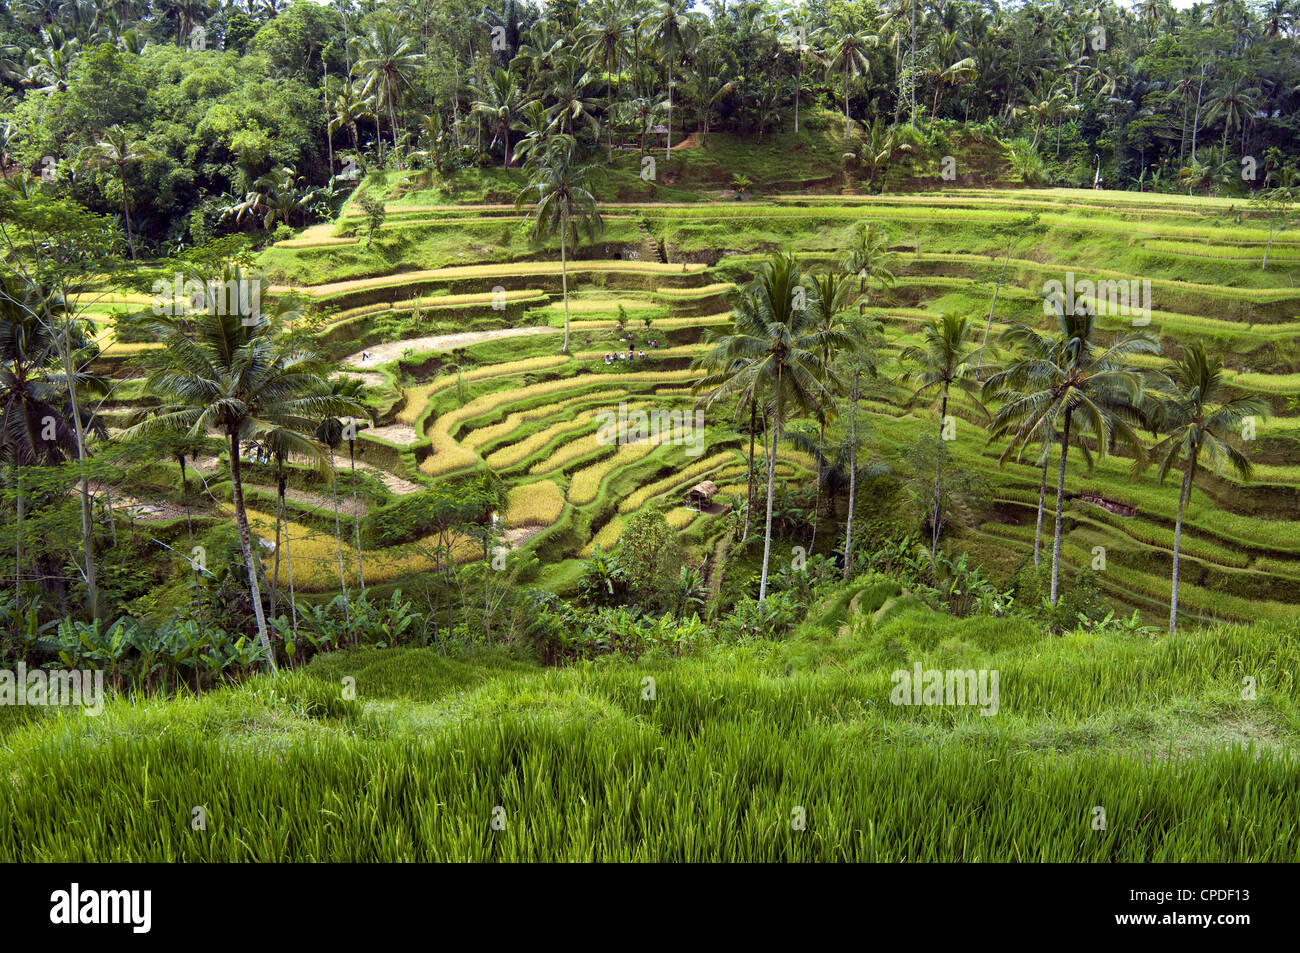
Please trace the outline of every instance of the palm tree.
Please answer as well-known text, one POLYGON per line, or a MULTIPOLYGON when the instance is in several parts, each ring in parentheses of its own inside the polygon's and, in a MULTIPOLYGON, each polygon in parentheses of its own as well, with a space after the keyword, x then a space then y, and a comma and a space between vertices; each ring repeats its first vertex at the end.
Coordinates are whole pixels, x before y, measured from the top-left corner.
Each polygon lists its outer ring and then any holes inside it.
MULTIPOLYGON (((825 340, 820 355, 823 369, 830 369, 832 356, 829 342, 842 337, 850 342, 850 351, 856 350, 859 342, 843 315, 856 298, 850 275, 833 272, 826 272, 812 278, 810 284, 811 297, 809 321, 811 328, 825 340)), ((815 546, 821 498, 826 471, 822 463, 825 453, 825 433, 828 416, 834 406, 828 403, 814 409, 819 425, 815 457, 819 460, 813 516, 813 528, 811 548, 815 546)))
POLYGON ((599 22, 592 23, 579 38, 578 45, 579 54, 588 66, 603 69, 609 91, 608 125, 610 162, 613 156, 613 117, 618 110, 619 100, 619 79, 622 69, 622 63, 629 52, 633 27, 621 0, 603 0, 598 8, 591 13, 599 22))
POLYGON ((895 284, 895 276, 892 270, 897 260, 897 255, 889 249, 889 231, 873 226, 869 221, 855 225, 852 243, 843 261, 844 271, 859 277, 859 293, 866 296, 868 281, 875 281, 882 292, 895 284))
POLYGON ((1103 457, 1117 440, 1126 444, 1139 459, 1144 451, 1133 424, 1145 420, 1141 405, 1149 376, 1127 363, 1132 355, 1158 353, 1159 341, 1146 330, 1130 332, 1117 338, 1109 347, 1101 347, 1093 340, 1094 318, 1088 309, 1064 308, 1058 300, 1056 307, 1059 336, 1048 339, 1026 325, 1015 325, 1003 332, 1003 340, 1021 351, 1021 357, 991 379, 992 389, 1014 391, 1018 396, 1005 402, 996 415, 990 430, 1013 435, 1001 459, 1006 460, 1028 441, 1040 439, 1045 420, 1053 425, 1059 419, 1061 453, 1058 473, 1050 600, 1053 606, 1057 605, 1065 475, 1069 448, 1074 437, 1072 421, 1078 415, 1096 439, 1095 453, 1103 457))
POLYGON ((1221 117, 1225 123, 1221 148, 1226 152, 1229 134, 1235 128, 1242 129, 1244 150, 1246 124, 1251 122, 1260 107, 1261 90, 1248 87, 1245 79, 1235 75, 1214 93, 1210 101, 1206 119, 1207 123, 1213 122, 1221 117))
MULTIPOLYGON (((147 388, 163 402, 154 415, 126 430, 126 437, 176 429, 198 436, 214 428, 229 441, 233 505, 259 638, 271 670, 276 668, 264 614, 243 491, 241 444, 261 440, 273 432, 308 435, 319 416, 357 410, 353 404, 330 395, 322 386, 326 367, 311 354, 287 351, 278 340, 275 324, 268 320, 250 323, 233 309, 217 308, 187 320, 155 321, 150 327, 151 336, 164 347, 150 352, 147 388)), ((245 280, 236 268, 228 273, 232 281, 245 280)))
POLYGON ((335 453, 342 443, 345 424, 335 416, 330 415, 322 419, 315 429, 314 435, 319 442, 328 448, 335 527, 336 544, 340 585, 346 615, 350 618, 350 611, 348 607, 348 593, 342 547, 341 523, 337 487, 337 470, 335 462, 335 453))
POLYGON ((667 67, 667 138, 665 154, 665 162, 671 157, 671 147, 673 91, 673 63, 680 59, 693 33, 690 17, 690 0, 660 0, 660 4, 648 26, 658 41, 659 48, 667 67))
POLYGON ((951 311, 943 314, 923 329, 923 346, 909 346, 900 353, 900 363, 916 365, 910 376, 918 386, 911 396, 915 399, 927 393, 937 393, 939 400, 939 440, 937 451, 934 506, 931 523, 931 554, 937 556, 942 520, 942 493, 941 482, 943 462, 944 433, 948 417, 947 410, 951 390, 954 386, 974 396, 978 388, 977 372, 985 348, 973 344, 974 327, 968 318, 951 311))
POLYGON ((540 155, 530 156, 530 161, 536 159, 530 182, 518 195, 516 206, 521 207, 531 199, 532 207, 524 221, 531 222, 531 233, 534 241, 559 233, 561 247, 562 289, 565 311, 565 329, 562 353, 569 353, 570 324, 567 291, 567 254, 570 241, 576 247, 582 231, 593 237, 603 226, 596 199, 588 187, 594 174, 593 166, 579 167, 574 165, 575 141, 569 136, 557 135, 548 140, 540 155))
MULTIPOLYGON (((357 435, 357 419, 350 418, 346 420, 331 419, 324 421, 318 431, 318 437, 331 448, 330 465, 333 466, 333 450, 344 440, 348 442, 353 502, 354 543, 357 560, 360 591, 364 596, 365 590, 363 563, 360 536, 360 508, 358 499, 355 460, 355 451, 357 435)), ((352 377, 333 377, 329 382, 330 394, 359 406, 364 385, 360 379, 352 377)), ((335 490, 336 531, 338 527, 337 493, 335 490)))
POLYGON ((77 456, 77 438, 69 422, 65 378, 58 375, 59 345, 52 327, 43 318, 58 301, 43 299, 32 286, 9 275, 0 275, 0 451, 14 470, 16 489, 15 593, 21 598, 24 565, 23 534, 26 501, 22 476, 23 467, 41 464, 54 465, 77 456))
POLYGON ((373 99, 365 95, 349 75, 343 78, 333 89, 331 99, 331 117, 328 124, 328 130, 332 134, 344 129, 348 129, 354 150, 359 149, 359 136, 358 125, 360 121, 372 116, 373 99))
POLYGON ((832 42, 827 54, 828 73, 842 70, 845 126, 845 136, 846 142, 851 134, 849 104, 851 79, 870 72, 870 62, 867 51, 877 43, 878 37, 855 30, 850 20, 842 15, 836 17, 836 23, 830 34, 832 42))
POLYGON ((849 331, 860 345, 854 350, 843 355, 838 359, 847 364, 847 369, 852 375, 852 382, 849 388, 849 415, 850 423, 848 471, 849 481, 848 506, 846 518, 844 558, 844 579, 848 580, 851 573, 853 549, 853 530, 858 470, 859 435, 858 430, 858 405, 862 395, 862 376, 864 372, 874 379, 878 373, 874 355, 866 342, 879 334, 880 324, 860 317, 855 320, 849 331))
POLYGON ((132 260, 137 258, 129 210, 129 194, 125 179, 127 167, 141 161, 153 161, 158 155, 142 140, 132 138, 121 125, 114 125, 105 130, 102 139, 81 152, 82 161, 95 168, 110 168, 115 170, 122 193, 122 211, 132 260))
MULTIPOLYGON (((376 112, 386 104, 388 111, 394 151, 398 148, 396 102, 401 87, 411 88, 416 67, 424 60, 424 53, 415 52, 412 38, 402 36, 398 26, 388 22, 381 23, 361 39, 361 55, 355 67, 367 77, 362 91, 376 93, 376 112)), ((382 143, 380 143, 380 160, 382 163, 382 143)))
POLYGON ((736 398, 760 402, 768 416, 767 489, 764 547, 759 602, 765 601, 769 571, 773 507, 775 496, 775 462, 784 422, 827 402, 840 383, 836 374, 821 361, 823 351, 852 349, 854 340, 842 329, 823 331, 814 325, 807 284, 793 256, 774 253, 744 290, 737 305, 732 332, 715 345, 717 367, 740 368, 717 386, 715 400, 736 398))
POLYGON ((517 124, 516 116, 521 104, 519 89, 510 73, 504 69, 496 69, 483 89, 471 88, 471 92, 478 98, 472 103, 472 114, 486 117, 492 125, 493 137, 489 147, 496 145, 499 140, 502 144, 504 166, 509 166, 511 162, 510 129, 517 124))
MULTIPOLYGON (((747 364, 747 358, 734 356, 729 349, 729 337, 747 328, 743 323, 752 313, 741 309, 734 309, 732 315, 732 323, 728 331, 720 333, 712 329, 706 331, 705 342, 712 345, 710 349, 696 357, 692 366, 707 372, 693 387, 693 391, 704 393, 700 399, 705 407, 711 407, 717 402, 721 386, 743 371, 747 364)), ((753 393, 744 393, 738 400, 737 415, 749 414, 749 442, 747 476, 747 496, 741 543, 748 540, 756 491, 756 439, 759 428, 758 413, 758 401, 753 393)))
POLYGON ((1185 508, 1193 490, 1198 467, 1204 464, 1221 473, 1230 468, 1244 481, 1250 479, 1252 468, 1249 459, 1233 444, 1242 432, 1245 418, 1267 416, 1270 411, 1267 404, 1254 398, 1235 398, 1215 403, 1225 389, 1221 358, 1208 356, 1200 342, 1188 345, 1180 358, 1170 363, 1166 371, 1174 384, 1174 392, 1165 400, 1156 402, 1152 429, 1165 435, 1135 467, 1135 471, 1145 466, 1146 460, 1159 460, 1158 480, 1163 481, 1172 468, 1183 468, 1174 538, 1169 632, 1174 633, 1177 623, 1181 538, 1185 508))

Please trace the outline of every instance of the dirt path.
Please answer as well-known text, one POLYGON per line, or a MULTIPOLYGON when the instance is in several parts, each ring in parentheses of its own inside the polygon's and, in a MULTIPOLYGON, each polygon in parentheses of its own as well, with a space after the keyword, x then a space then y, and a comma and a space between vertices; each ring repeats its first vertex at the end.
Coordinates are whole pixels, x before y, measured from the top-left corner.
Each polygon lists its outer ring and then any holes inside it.
MULTIPOLYGON (((292 488, 286 488, 286 500, 307 505, 317 509, 329 510, 332 514, 334 502, 331 495, 299 490, 292 488)), ((364 517, 368 510, 367 504, 358 498, 355 505, 350 493, 340 492, 337 499, 340 515, 364 517)), ((256 484, 246 484, 245 490, 257 490, 274 497, 276 493, 276 487, 256 484)))
POLYGON ((373 435, 389 443, 404 445, 411 445, 420 441, 420 436, 416 433, 411 425, 398 423, 369 428, 363 432, 373 435))
POLYGON ((358 469, 368 472, 380 479, 391 492, 400 495, 404 495, 422 491, 423 487, 402 478, 391 472, 358 460, 356 465, 358 469))
POLYGON ((522 546, 547 527, 543 526, 526 526, 512 529, 506 530, 503 535, 504 540, 513 548, 518 548, 522 546))
POLYGON ((378 344, 344 358, 342 364, 360 368, 380 365, 399 358, 407 349, 416 352, 438 350, 449 350, 495 339, 559 333, 559 329, 542 326, 519 327, 439 335, 378 344))

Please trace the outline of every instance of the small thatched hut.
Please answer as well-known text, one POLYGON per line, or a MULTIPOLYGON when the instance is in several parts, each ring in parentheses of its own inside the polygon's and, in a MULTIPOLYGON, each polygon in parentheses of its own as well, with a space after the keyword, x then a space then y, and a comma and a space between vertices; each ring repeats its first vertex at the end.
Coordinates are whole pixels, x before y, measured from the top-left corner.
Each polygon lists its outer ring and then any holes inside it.
POLYGON ((718 491, 718 487, 714 482, 706 480, 696 485, 689 490, 684 501, 686 506, 695 509, 699 509, 709 504, 714 496, 718 491))

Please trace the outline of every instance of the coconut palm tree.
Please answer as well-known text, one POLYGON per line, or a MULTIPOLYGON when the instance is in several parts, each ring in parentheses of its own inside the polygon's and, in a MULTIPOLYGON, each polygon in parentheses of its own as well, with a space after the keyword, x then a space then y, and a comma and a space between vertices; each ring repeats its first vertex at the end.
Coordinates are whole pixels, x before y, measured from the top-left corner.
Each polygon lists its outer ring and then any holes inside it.
POLYGON ((896 264, 898 256, 889 249, 889 232, 885 229, 879 228, 868 222, 855 225, 852 241, 843 260, 843 269, 859 278, 859 294, 867 296, 867 284, 874 281, 882 292, 896 284, 892 269, 896 264))
MULTIPOLYGON (((829 271, 811 277, 809 289, 811 293, 809 322, 812 329, 825 340, 820 355, 824 370, 830 368, 832 357, 830 341, 842 338, 850 342, 849 351, 856 350, 860 342, 845 319, 845 313, 851 306, 856 297, 850 275, 829 271)), ((825 481, 826 469, 821 463, 825 454, 825 434, 828 418, 834 407, 833 401, 814 409, 819 424, 815 456, 819 460, 813 517, 813 529, 811 547, 815 545, 822 492, 825 481)))
MULTIPOLYGON (((413 39, 402 35, 400 29, 393 23, 382 21, 360 40, 360 55, 355 68, 366 76, 363 93, 375 93, 375 113, 387 105, 394 151, 398 149, 397 112, 397 100, 401 89, 412 87, 416 69, 424 59, 424 54, 415 51, 413 39)), ((382 163, 382 142, 379 146, 382 163)))
POLYGON ((137 257, 130 217, 128 188, 126 182, 126 167, 142 161, 151 161, 157 159, 157 153, 142 140, 134 139, 121 125, 114 125, 106 129, 101 139, 92 146, 82 150, 81 158, 84 163, 96 168, 111 169, 115 172, 122 192, 122 212, 132 260, 137 257))
MULTIPOLYGON (((267 319, 251 323, 233 309, 217 308, 189 318, 156 321, 150 325, 150 336, 164 346, 148 353, 147 389, 162 402, 152 417, 127 429, 126 436, 176 430, 197 436, 216 429, 229 443, 233 506, 257 629, 270 669, 276 668, 265 619, 244 498, 241 446, 248 441, 261 441, 274 432, 299 437, 298 446, 305 449, 316 420, 325 415, 360 411, 352 402, 331 395, 324 386, 325 364, 309 353, 289 351, 280 343, 277 323, 267 319)), ((228 280, 245 280, 237 268, 226 271, 228 280)))
MULTIPOLYGON (((979 388, 978 371, 985 348, 974 345, 974 327, 969 318, 949 310, 923 328, 923 346, 909 346, 900 353, 900 363, 914 365, 910 376, 917 386, 911 399, 934 393, 939 399, 938 442, 937 452, 934 503, 931 522, 931 554, 937 554, 942 523, 942 490, 941 486, 947 413, 950 394, 953 386, 975 397, 979 388)), ((976 406, 982 408, 977 397, 976 406)))
POLYGON ((648 27, 655 38, 667 69, 667 137, 665 153, 665 162, 670 158, 672 142, 673 76, 674 63, 680 59, 694 35, 690 0, 660 0, 659 5, 648 22, 648 27))
POLYGON ((828 32, 829 45, 826 57, 828 74, 842 71, 844 104, 845 138, 847 142, 851 132, 849 103, 851 79, 870 72, 869 50, 877 44, 879 37, 856 30, 852 21, 843 15, 837 15, 835 24, 828 32))
POLYGON ((58 306, 57 300, 45 300, 32 286, 11 275, 0 275, 0 452, 13 470, 16 493, 15 592, 21 600, 21 582, 25 565, 23 528, 26 504, 22 468, 39 464, 54 465, 77 456, 77 439, 70 420, 65 378, 58 373, 60 347, 52 327, 43 317, 58 306))
POLYGON ((1212 94, 1206 116, 1207 124, 1222 118, 1224 125, 1223 137, 1221 147, 1226 153, 1229 134, 1234 128, 1242 130, 1244 153, 1245 133, 1246 125, 1252 122, 1260 107, 1261 89, 1249 87, 1247 82, 1242 76, 1233 76, 1212 94))
POLYGON ((1146 421, 1142 405, 1148 384, 1159 386, 1157 381, 1128 362, 1133 355, 1158 353, 1159 341, 1145 329, 1120 335, 1108 348, 1094 342, 1095 320, 1089 309, 1065 307, 1056 301, 1058 334, 1051 339, 1024 325, 1014 325, 1003 333, 1002 339, 1022 354, 991 379, 992 390, 1014 391, 1018 396, 1005 402, 994 417, 991 432, 1012 434, 1010 442, 1002 455, 1002 461, 1019 452, 1026 441, 1041 439, 1043 423, 1060 424, 1060 457, 1057 485, 1050 602, 1057 604, 1065 474, 1069 449, 1075 436, 1071 425, 1078 416, 1095 437, 1095 454, 1103 457, 1114 443, 1122 442, 1140 459, 1144 451, 1133 425, 1146 421))
POLYGON ((337 470, 335 462, 335 455, 344 438, 344 423, 335 416, 330 415, 321 420, 314 431, 315 438, 328 449, 334 517, 340 587, 346 614, 350 621, 349 599, 343 555, 343 550, 340 513, 337 486, 337 470))
MULTIPOLYGON (((331 448, 330 466, 334 466, 332 452, 344 441, 348 443, 353 503, 354 542, 357 561, 360 592, 365 595, 364 572, 360 536, 360 510, 357 488, 355 454, 358 421, 354 418, 340 420, 331 418, 323 422, 317 433, 320 440, 331 448)), ((352 377, 334 377, 328 382, 331 395, 349 401, 354 405, 360 405, 364 384, 360 379, 352 377)), ((336 533, 338 529, 337 491, 335 492, 336 533)), ((343 559, 340 553, 340 567, 343 559)))
POLYGON ((489 148, 501 141, 504 165, 509 166, 511 162, 510 130, 518 124, 517 114, 522 103, 519 89, 512 76, 506 69, 496 69, 482 89, 471 87, 471 92, 476 98, 471 105, 471 114, 486 117, 491 124, 493 138, 490 143, 489 148))
POLYGON ((776 457, 784 422, 826 403, 841 384, 836 373, 821 360, 825 349, 836 351, 853 348, 854 340, 842 329, 824 331, 814 325, 809 287, 793 256, 774 253, 740 294, 731 332, 714 345, 716 366, 737 369, 728 379, 717 384, 715 400, 737 399, 758 401, 768 418, 767 489, 763 560, 758 601, 765 601, 770 560, 776 457))
POLYGON ((374 102, 372 97, 367 97, 351 76, 345 76, 331 89, 330 102, 331 117, 328 124, 328 130, 332 135, 344 129, 348 130, 354 150, 359 149, 359 121, 372 117, 374 102))
POLYGON ((1172 469, 1183 469, 1174 536, 1169 632, 1173 633, 1177 625, 1181 538, 1185 508, 1193 490, 1198 469, 1204 465, 1221 473, 1231 468, 1243 481, 1251 478, 1251 463, 1237 445, 1247 418, 1268 416, 1270 410, 1267 404, 1255 398, 1241 397, 1219 401, 1226 388, 1222 373, 1222 358, 1208 356, 1202 344, 1198 342, 1186 346, 1181 357, 1169 364, 1166 370, 1175 387, 1166 399, 1156 401, 1152 429, 1165 435, 1134 467, 1138 472, 1150 461, 1158 461, 1158 480, 1163 481, 1172 469))
POLYGON ((530 161, 535 160, 529 183, 518 195, 516 206, 521 207, 531 201, 532 206, 524 221, 531 224, 532 239, 536 241, 559 233, 561 250, 562 290, 565 311, 563 353, 569 353, 570 323, 567 290, 567 254, 571 242, 575 249, 583 231, 591 238, 603 227, 596 199, 588 187, 595 174, 592 166, 580 167, 574 164, 575 141, 569 136, 557 135, 549 138, 541 151, 530 156, 530 161))

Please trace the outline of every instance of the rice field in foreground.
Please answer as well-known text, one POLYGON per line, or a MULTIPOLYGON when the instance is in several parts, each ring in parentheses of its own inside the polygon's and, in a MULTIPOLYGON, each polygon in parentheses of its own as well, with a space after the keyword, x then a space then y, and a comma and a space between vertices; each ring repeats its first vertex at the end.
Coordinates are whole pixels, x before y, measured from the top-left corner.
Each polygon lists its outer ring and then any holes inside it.
POLYGON ((1234 626, 1158 639, 1080 634, 1048 639, 1025 620, 947 618, 913 605, 875 624, 871 618, 897 585, 868 576, 839 591, 786 641, 740 645, 705 643, 688 658, 607 659, 564 669, 540 669, 490 653, 454 660, 429 649, 352 650, 319 657, 304 669, 195 697, 115 699, 100 716, 0 709, 0 860, 632 860, 1295 861, 1300 859, 1300 764, 1297 760, 1300 636, 1289 622, 1234 626), (971 706, 891 704, 892 672, 921 667, 998 671, 997 713, 971 706), (192 807, 206 807, 207 831, 190 829, 192 807), (356 678, 356 700, 340 697, 344 677, 356 678), (1242 698, 1246 676, 1256 679, 1255 698, 1242 698), (646 677, 654 678, 654 700, 642 700, 646 677), (1105 813, 1105 830, 1093 829, 1098 807, 1105 813), (860 592, 856 610, 835 609, 860 592))

